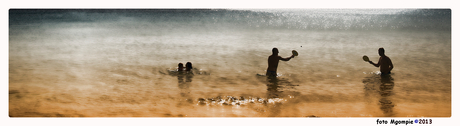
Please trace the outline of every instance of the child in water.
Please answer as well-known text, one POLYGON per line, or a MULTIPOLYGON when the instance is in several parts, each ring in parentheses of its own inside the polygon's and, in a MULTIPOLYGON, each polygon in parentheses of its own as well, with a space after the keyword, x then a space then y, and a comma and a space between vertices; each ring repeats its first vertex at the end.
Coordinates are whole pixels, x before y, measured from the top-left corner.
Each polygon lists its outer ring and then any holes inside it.
POLYGON ((179 62, 177 71, 182 72, 184 68, 182 63, 180 63, 179 62))
POLYGON ((192 68, 192 63, 191 62, 187 62, 186 65, 186 71, 189 72, 190 72, 193 67, 192 68))

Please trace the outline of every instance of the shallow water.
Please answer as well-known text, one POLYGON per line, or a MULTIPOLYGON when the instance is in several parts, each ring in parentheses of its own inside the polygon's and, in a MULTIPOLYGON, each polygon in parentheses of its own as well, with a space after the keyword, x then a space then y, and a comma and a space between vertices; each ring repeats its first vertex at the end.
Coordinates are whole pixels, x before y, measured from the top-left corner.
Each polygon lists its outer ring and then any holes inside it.
POLYGON ((33 10, 19 11, 10 9, 9 40, 9 116, 14 117, 185 117, 441 117, 451 117, 451 49, 450 10, 440 19, 438 13, 446 13, 446 10, 382 10, 383 14, 364 14, 357 12, 318 10, 293 11, 279 10, 262 11, 230 10, 198 10, 116 11, 69 10, 62 12, 44 12, 33 10), (277 47, 282 57, 291 56, 291 50, 297 50, 300 55, 287 62, 280 61, 277 78, 268 78, 256 74, 264 74, 267 66, 267 59, 273 47, 277 47), (361 60, 363 55, 369 56, 370 60, 376 62, 379 58, 377 50, 383 46, 395 67, 390 76, 377 75, 379 69, 361 60), (178 74, 170 71, 176 69, 178 62, 193 62, 193 74, 178 74))

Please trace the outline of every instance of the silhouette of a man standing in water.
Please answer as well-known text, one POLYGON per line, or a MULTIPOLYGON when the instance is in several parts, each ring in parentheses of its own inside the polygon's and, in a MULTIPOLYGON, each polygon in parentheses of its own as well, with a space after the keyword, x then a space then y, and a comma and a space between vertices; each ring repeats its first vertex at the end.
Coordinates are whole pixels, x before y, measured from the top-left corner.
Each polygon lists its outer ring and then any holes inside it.
POLYGON ((273 48, 272 51, 272 56, 271 54, 268 58, 268 67, 266 72, 266 76, 275 77, 277 76, 277 69, 279 61, 279 60, 288 61, 295 56, 293 54, 292 56, 287 58, 283 58, 279 56, 278 55, 279 52, 277 48, 273 48))
POLYGON ((380 67, 380 71, 382 75, 389 74, 390 74, 392 69, 394 68, 392 62, 390 58, 383 53, 385 52, 384 48, 379 48, 378 52, 381 57, 380 58, 377 64, 376 64, 371 61, 368 62, 376 67, 380 67))

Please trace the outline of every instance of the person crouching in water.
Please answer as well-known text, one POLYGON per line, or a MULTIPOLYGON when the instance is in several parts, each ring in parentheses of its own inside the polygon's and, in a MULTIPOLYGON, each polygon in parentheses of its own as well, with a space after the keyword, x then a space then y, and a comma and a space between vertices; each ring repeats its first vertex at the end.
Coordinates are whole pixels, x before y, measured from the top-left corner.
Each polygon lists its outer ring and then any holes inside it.
POLYGON ((186 72, 190 74, 193 74, 191 70, 192 70, 193 66, 192 68, 192 63, 191 62, 187 62, 186 65, 186 72))
POLYGON ((182 72, 184 67, 182 63, 179 63, 178 66, 178 70, 176 71, 181 72, 182 72))

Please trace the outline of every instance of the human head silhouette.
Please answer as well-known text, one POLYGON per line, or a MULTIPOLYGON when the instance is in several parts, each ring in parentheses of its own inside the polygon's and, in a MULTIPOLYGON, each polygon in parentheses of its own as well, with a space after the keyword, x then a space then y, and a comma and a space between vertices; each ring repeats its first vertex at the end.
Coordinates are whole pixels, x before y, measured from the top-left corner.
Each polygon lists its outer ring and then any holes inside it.
POLYGON ((381 48, 379 48, 378 52, 380 56, 384 56, 385 54, 384 55, 385 51, 383 47, 381 48))
POLYGON ((193 67, 192 68, 192 63, 191 62, 187 62, 186 65, 186 71, 190 71, 193 67))
POLYGON ((277 48, 273 48, 272 50, 272 54, 276 54, 276 56, 279 52, 277 48))
POLYGON ((184 64, 180 63, 178 65, 178 71, 183 71, 183 65, 184 64))

